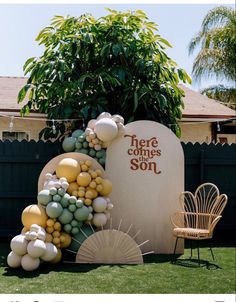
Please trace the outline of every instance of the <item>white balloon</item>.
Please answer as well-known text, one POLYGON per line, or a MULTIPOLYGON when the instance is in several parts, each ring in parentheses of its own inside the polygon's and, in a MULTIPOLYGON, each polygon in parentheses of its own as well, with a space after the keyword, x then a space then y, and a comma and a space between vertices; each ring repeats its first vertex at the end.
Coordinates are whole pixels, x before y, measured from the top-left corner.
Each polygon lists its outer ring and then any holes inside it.
POLYGON ((23 256, 21 260, 21 265, 23 269, 27 271, 31 271, 35 270, 39 267, 40 263, 40 262, 39 258, 34 258, 32 257, 28 254, 27 254, 23 256))
POLYGON ((44 261, 52 261, 57 255, 57 249, 55 245, 51 243, 45 243, 46 247, 46 251, 44 253, 40 258, 44 261))
POLYGON ((22 256, 20 256, 16 254, 12 251, 8 254, 7 260, 7 264, 11 267, 14 268, 17 268, 21 266, 21 262, 22 256))
POLYGON ((95 213, 93 219, 93 223, 96 227, 100 227, 104 226, 107 222, 107 218, 105 214, 103 213, 95 213))
POLYGON ((46 246, 44 242, 41 240, 37 239, 34 241, 30 241, 27 247, 27 251, 30 256, 34 258, 37 258, 42 256, 46 250, 46 246))
POLYGON ((116 114, 112 116, 112 119, 117 123, 125 124, 124 123, 124 118, 120 115, 116 114))
POLYGON ((102 112, 98 117, 97 120, 99 120, 105 118, 110 118, 111 120, 111 116, 112 117, 110 113, 106 112, 102 112))
POLYGON ((37 232, 33 231, 30 231, 25 234, 26 239, 30 241, 31 240, 36 240, 38 236, 37 237, 37 232))
POLYGON ((91 119, 88 123, 87 127, 93 129, 94 129, 95 124, 97 120, 95 119, 91 119))
POLYGON ((27 253, 27 248, 28 242, 25 237, 26 236, 21 234, 14 237, 11 241, 10 246, 12 251, 16 254, 20 256, 21 256, 27 253))
POLYGON ((98 138, 104 142, 107 142, 111 141, 116 138, 116 137, 118 133, 118 128, 116 124, 112 119, 108 118, 103 118, 99 120, 98 120, 95 125, 95 133, 96 133, 98 138))
POLYGON ((105 198, 101 197, 98 197, 94 199, 93 202, 92 206, 95 212, 101 213, 105 211, 107 207, 107 200, 105 198))

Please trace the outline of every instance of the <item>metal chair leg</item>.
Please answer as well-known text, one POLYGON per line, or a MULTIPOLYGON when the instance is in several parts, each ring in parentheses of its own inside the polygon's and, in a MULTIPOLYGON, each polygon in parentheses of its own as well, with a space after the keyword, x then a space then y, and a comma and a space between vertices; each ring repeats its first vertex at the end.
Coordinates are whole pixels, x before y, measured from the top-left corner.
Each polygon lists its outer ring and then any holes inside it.
POLYGON ((192 257, 192 240, 190 240, 190 245, 191 251, 190 260, 192 257))
POLYGON ((176 238, 175 245, 173 254, 172 261, 170 262, 174 263, 175 261, 175 255, 177 244, 179 238, 177 236, 176 238))
POLYGON ((197 240, 197 245, 198 259, 198 263, 200 267, 200 258, 199 245, 199 240, 197 240))
POLYGON ((209 241, 209 244, 212 257, 213 261, 215 261, 215 258, 213 253, 211 241, 209 241))

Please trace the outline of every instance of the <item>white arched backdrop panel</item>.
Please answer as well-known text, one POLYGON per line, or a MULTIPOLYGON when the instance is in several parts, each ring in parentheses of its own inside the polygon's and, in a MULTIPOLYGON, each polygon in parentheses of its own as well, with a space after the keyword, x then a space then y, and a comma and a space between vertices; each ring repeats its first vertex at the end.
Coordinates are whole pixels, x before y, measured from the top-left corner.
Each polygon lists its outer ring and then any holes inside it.
MULTIPOLYGON (((137 121, 125 125, 125 135, 113 141, 107 150, 106 169, 106 176, 113 182, 113 190, 110 196, 114 207, 112 211, 112 223, 116 228, 122 218, 122 224, 121 229, 125 231, 132 225, 130 235, 132 236, 141 229, 141 232, 137 235, 136 240, 139 244, 149 239, 149 242, 140 247, 143 253, 153 250, 156 253, 161 253, 168 254, 173 252, 174 244, 175 239, 172 234, 173 227, 170 220, 170 216, 176 211, 180 210, 178 199, 181 192, 184 191, 184 157, 182 147, 178 138, 166 127, 158 123, 150 121, 137 121)), ((183 253, 183 245, 180 244, 177 252, 183 253)))

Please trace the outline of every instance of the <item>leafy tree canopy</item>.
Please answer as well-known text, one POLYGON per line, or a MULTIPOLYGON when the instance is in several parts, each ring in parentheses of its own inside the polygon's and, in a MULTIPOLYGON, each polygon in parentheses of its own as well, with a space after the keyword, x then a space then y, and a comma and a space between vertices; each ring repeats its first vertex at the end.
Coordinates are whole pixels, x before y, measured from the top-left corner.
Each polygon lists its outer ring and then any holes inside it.
MULTIPOLYGON (((27 83, 20 91, 18 97, 18 102, 23 101, 28 94, 29 100, 22 110, 22 114, 28 114, 34 110, 42 113, 46 113, 49 119, 68 119, 77 118, 83 120, 85 124, 91 119, 97 117, 102 111, 107 111, 113 114, 119 113, 124 117, 126 122, 142 119, 154 120, 171 127, 178 136, 180 131, 176 121, 181 118, 182 99, 184 92, 178 86, 180 80, 185 83, 192 81, 183 69, 177 68, 176 63, 168 57, 164 50, 172 45, 158 34, 157 25, 149 20, 144 12, 140 10, 134 11, 120 12, 108 9, 109 14, 96 20, 92 15, 87 14, 76 17, 69 17, 55 16, 50 25, 42 30, 36 39, 40 45, 45 45, 45 50, 42 56, 38 58, 29 58, 24 65, 24 73, 29 76, 27 83)), ((52 137, 58 138, 66 132, 65 124, 57 122, 55 135, 49 126, 41 132, 45 139, 52 137)), ((72 129, 78 127, 78 124, 74 123, 72 129)))

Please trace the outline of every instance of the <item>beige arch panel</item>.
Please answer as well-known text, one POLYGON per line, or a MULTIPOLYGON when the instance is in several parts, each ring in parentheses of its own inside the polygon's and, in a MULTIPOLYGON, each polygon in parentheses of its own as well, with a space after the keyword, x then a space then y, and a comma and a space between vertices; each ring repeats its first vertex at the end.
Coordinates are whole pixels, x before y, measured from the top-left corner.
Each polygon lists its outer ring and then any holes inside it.
POLYGON ((74 159, 78 161, 84 161, 88 160, 92 161, 92 169, 100 169, 102 172, 102 177, 104 177, 105 173, 105 172, 102 166, 93 158, 85 154, 76 152, 71 152, 69 153, 64 153, 55 157, 48 162, 44 167, 40 174, 38 181, 38 192, 42 190, 45 179, 44 178, 46 173, 54 173, 57 165, 62 159, 66 158, 70 158, 74 159))
POLYGON ((102 230, 95 233, 87 238, 82 244, 77 253, 75 263, 92 263, 115 264, 143 264, 143 259, 141 250, 138 245, 128 234, 118 230, 110 229, 108 230, 102 230))

